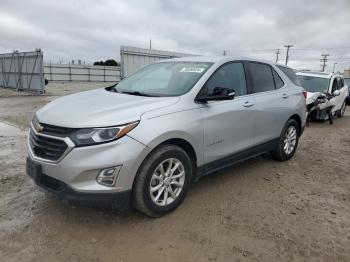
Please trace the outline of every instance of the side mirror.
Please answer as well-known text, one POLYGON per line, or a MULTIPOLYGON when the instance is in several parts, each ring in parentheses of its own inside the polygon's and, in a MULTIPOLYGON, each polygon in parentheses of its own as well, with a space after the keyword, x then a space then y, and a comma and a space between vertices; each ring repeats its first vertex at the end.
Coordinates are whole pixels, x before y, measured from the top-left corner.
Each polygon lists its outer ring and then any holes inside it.
POLYGON ((232 89, 219 87, 215 87, 213 91, 213 95, 207 96, 200 96, 196 98, 196 101, 203 103, 207 103, 209 101, 217 101, 230 100, 234 99, 235 95, 235 91, 232 89))
POLYGON ((333 93, 333 96, 339 96, 340 95, 340 91, 339 90, 335 90, 333 93))

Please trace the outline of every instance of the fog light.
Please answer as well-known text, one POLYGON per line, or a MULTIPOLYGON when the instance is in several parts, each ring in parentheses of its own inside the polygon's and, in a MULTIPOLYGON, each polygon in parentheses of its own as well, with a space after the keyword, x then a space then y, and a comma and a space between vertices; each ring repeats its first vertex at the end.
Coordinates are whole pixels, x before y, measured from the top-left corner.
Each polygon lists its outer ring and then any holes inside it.
POLYGON ((113 187, 115 184, 120 170, 121 166, 117 166, 117 167, 108 168, 101 170, 98 176, 97 177, 97 182, 105 186, 113 187))

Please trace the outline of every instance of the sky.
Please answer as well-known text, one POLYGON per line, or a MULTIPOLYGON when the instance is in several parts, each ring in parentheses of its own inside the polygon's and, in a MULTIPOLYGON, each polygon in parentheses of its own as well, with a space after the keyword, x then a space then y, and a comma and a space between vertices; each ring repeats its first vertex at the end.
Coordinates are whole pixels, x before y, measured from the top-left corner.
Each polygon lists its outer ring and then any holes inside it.
POLYGON ((289 66, 299 69, 319 70, 321 54, 329 54, 326 70, 332 71, 335 62, 336 71, 350 67, 350 0, 243 0, 194 0, 190 1, 172 0, 65 0, 56 1, 47 0, 0 0, 0 54, 15 51, 31 51, 37 48, 42 48, 45 62, 66 62, 79 59, 87 63, 112 58, 119 61, 120 53, 120 45, 127 45, 148 48, 150 39, 152 39, 152 48, 156 49, 207 55, 223 55, 225 49, 225 55, 265 59, 275 61, 276 57, 275 50, 280 48, 279 63, 284 63, 286 53, 284 45, 291 44, 289 66))

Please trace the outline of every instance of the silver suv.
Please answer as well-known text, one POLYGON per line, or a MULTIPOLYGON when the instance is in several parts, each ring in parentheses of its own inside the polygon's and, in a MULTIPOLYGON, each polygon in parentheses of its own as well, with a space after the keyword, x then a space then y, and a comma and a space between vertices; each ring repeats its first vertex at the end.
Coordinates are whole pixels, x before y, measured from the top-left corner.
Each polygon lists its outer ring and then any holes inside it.
POLYGON ((302 88, 294 83, 290 78, 295 75, 293 70, 270 62, 222 57, 192 57, 162 61, 149 65, 114 86, 70 95, 57 99, 37 111, 31 126, 28 143, 27 174, 40 186, 65 198, 94 201, 101 200, 109 200, 115 207, 122 209, 127 208, 131 202, 135 208, 149 216, 156 217, 163 215, 175 209, 183 200, 192 182, 203 176, 243 160, 265 153, 271 152, 274 158, 282 161, 290 159, 296 151, 305 123, 305 99, 302 88))

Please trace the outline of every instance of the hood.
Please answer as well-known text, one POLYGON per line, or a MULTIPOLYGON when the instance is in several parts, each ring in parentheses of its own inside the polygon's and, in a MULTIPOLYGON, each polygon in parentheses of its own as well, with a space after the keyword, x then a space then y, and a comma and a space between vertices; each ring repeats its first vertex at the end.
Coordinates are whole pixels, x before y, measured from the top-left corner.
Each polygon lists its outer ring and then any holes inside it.
POLYGON ((94 127, 102 127, 120 125, 139 120, 144 113, 174 104, 179 100, 179 97, 147 97, 124 94, 117 93, 108 91, 104 89, 95 90, 78 93, 59 98, 51 102, 39 110, 36 114, 39 121, 43 123, 52 125, 75 128, 94 127))

